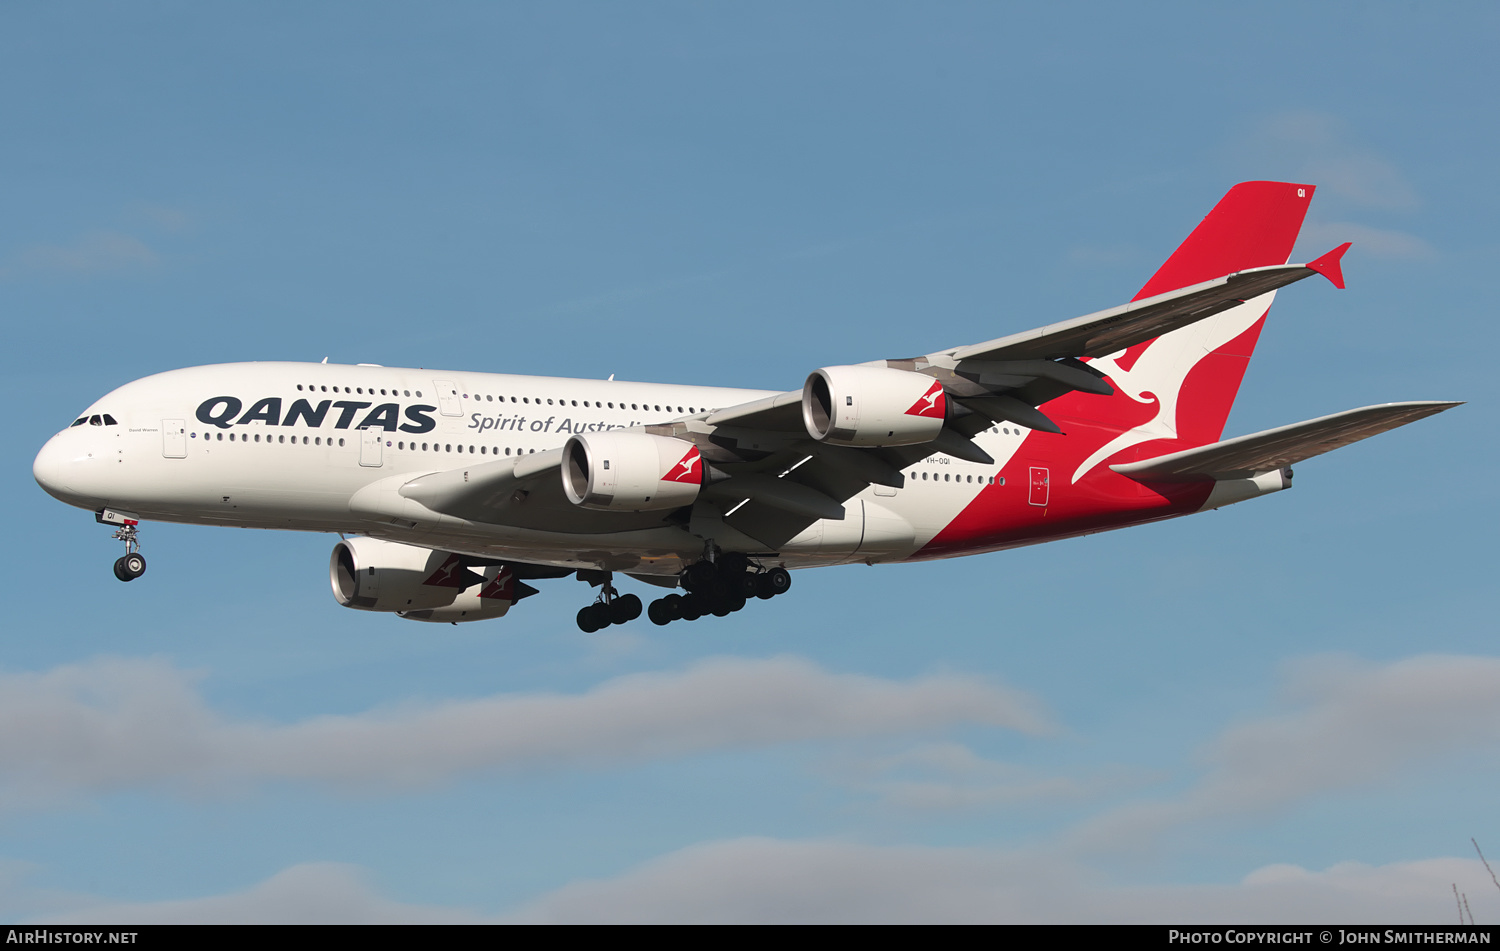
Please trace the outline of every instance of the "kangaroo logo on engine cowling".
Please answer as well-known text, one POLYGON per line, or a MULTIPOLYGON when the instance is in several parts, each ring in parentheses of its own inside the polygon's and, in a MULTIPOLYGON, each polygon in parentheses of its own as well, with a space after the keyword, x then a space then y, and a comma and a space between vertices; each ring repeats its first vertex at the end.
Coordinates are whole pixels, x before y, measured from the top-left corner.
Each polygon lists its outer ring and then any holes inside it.
POLYGON ((694 483, 701 482, 701 456, 696 446, 690 448, 680 461, 666 474, 662 476, 661 481, 666 481, 682 483, 694 483))
POLYGON ((941 382, 934 381, 924 396, 917 400, 904 414, 921 417, 942 418, 946 415, 946 404, 944 391, 941 382))
POLYGON ((400 404, 392 402, 377 405, 370 401, 338 400, 323 400, 314 405, 305 399, 296 399, 282 415, 283 401, 281 397, 269 397, 256 400, 243 414, 244 403, 234 396, 216 396, 203 401, 197 408, 195 416, 203 424, 229 430, 233 425, 259 422, 269 426, 289 426, 304 425, 314 428, 323 427, 327 419, 332 418, 332 428, 339 430, 375 428, 417 434, 430 432, 437 427, 430 415, 438 410, 436 406, 421 404, 407 405, 404 411, 407 422, 400 422, 402 411, 400 404))

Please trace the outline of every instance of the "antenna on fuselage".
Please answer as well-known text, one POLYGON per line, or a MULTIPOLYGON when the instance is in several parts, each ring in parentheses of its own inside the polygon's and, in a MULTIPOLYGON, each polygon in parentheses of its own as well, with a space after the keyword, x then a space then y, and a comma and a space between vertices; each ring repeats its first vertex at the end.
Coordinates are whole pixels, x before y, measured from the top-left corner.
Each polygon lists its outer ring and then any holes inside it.
POLYGON ((322 359, 321 364, 322 364, 326 365, 328 361, 328 357, 326 356, 322 359))

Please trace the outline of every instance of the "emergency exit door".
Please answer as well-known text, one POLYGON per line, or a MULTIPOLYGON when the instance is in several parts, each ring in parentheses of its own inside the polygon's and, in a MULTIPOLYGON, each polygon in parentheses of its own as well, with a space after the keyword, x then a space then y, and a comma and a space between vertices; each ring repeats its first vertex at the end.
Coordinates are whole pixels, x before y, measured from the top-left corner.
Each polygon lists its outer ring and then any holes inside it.
POLYGON ((360 431, 361 439, 360 466, 369 467, 380 467, 382 463, 382 444, 385 434, 385 429, 377 429, 367 428, 360 431))
POLYGON ((1045 467, 1030 467, 1029 504, 1037 506, 1047 506, 1049 499, 1049 486, 1050 480, 1049 469, 1045 467))
POLYGON ((163 441, 162 448, 163 456, 167 458, 185 458, 187 454, 187 438, 184 419, 163 419, 161 425, 162 437, 163 441))

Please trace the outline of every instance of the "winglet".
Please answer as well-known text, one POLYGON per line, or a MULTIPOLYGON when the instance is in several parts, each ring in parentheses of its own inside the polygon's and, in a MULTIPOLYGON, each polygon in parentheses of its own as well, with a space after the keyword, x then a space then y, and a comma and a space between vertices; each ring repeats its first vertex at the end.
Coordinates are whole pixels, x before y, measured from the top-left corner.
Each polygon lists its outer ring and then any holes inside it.
POLYGON ((1351 246, 1353 242, 1346 242, 1315 260, 1307 263, 1305 267, 1323 275, 1339 289, 1343 289, 1345 285, 1340 262, 1343 255, 1351 246))

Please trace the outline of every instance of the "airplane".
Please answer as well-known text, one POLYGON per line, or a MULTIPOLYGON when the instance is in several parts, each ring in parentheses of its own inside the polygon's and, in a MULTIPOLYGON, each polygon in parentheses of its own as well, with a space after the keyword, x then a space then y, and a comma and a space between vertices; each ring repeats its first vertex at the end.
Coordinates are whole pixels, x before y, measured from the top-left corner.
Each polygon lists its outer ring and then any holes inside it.
POLYGON ((1276 291, 1318 273, 1342 289, 1345 244, 1307 263, 1287 263, 1315 189, 1309 184, 1257 181, 1234 185, 1128 304, 1020 333, 916 356, 815 369, 799 390, 773 391, 317 363, 269 362, 196 367, 150 375, 108 393, 47 442, 34 460, 34 478, 52 497, 92 512, 126 547, 113 572, 123 582, 144 574, 139 525, 153 521, 339 533, 328 567, 334 597, 342 606, 423 621, 456 623, 498 618, 536 590, 528 581, 574 575, 600 590, 576 617, 586 633, 639 618, 644 603, 614 586, 617 573, 668 590, 646 609, 655 624, 725 615, 789 591, 792 569, 851 563, 882 564, 992 552, 1206 511, 1290 488, 1293 464, 1461 404, 1446 400, 1372 405, 1225 440, 1221 433, 1276 291))

